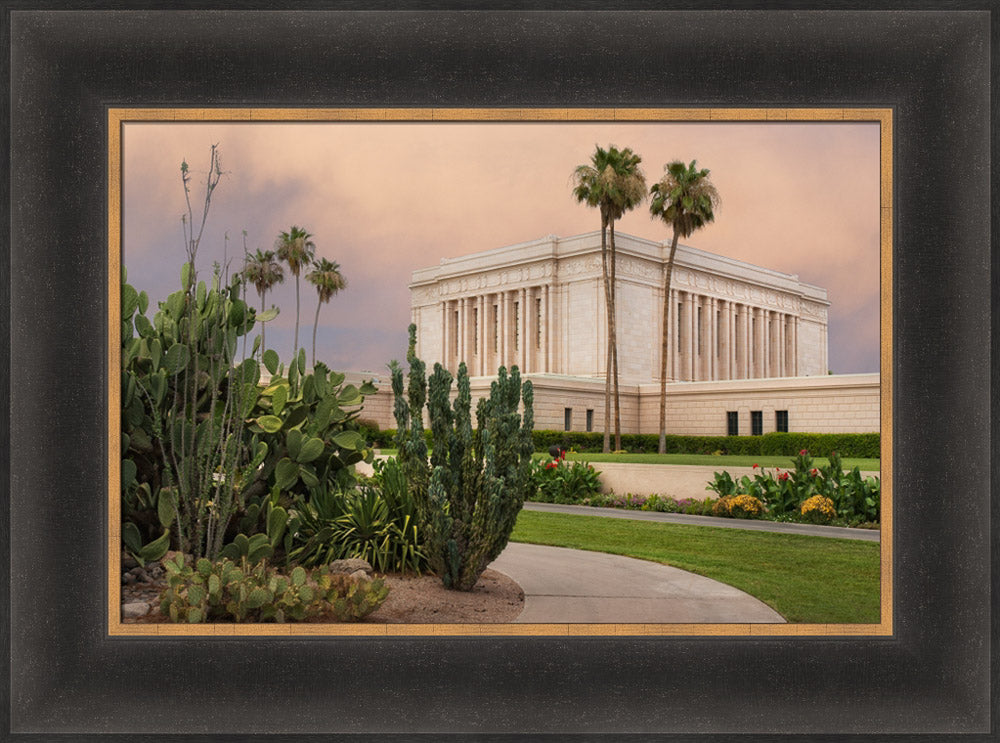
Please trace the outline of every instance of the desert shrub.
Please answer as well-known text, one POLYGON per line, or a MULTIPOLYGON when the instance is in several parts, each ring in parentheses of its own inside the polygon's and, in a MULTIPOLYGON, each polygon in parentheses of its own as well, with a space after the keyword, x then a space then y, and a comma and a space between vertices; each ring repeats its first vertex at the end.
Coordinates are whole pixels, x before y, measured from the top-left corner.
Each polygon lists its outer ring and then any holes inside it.
POLYGON ((300 621, 330 612, 341 621, 356 621, 378 608, 388 595, 388 590, 381 580, 370 581, 329 574, 325 569, 309 571, 300 566, 285 574, 261 561, 254 564, 243 558, 238 564, 226 558, 214 563, 205 558, 198 559, 193 566, 187 562, 183 554, 179 553, 164 562, 168 585, 161 597, 160 610, 174 622, 197 623, 227 618, 237 622, 271 622, 300 621))

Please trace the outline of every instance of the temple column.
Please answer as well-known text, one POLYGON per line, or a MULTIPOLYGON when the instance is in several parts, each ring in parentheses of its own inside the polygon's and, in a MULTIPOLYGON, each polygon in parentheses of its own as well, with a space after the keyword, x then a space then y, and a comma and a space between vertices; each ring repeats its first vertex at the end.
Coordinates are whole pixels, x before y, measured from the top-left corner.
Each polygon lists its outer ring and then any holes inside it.
POLYGON ((467 347, 466 336, 466 327, 467 329, 466 314, 466 297, 462 297, 457 300, 457 311, 458 315, 457 328, 457 355, 455 371, 457 373, 458 366, 464 361, 467 347))
POLYGON ((719 372, 717 378, 721 380, 726 380, 730 378, 730 342, 731 338, 730 321, 730 302, 726 300, 719 300, 720 336, 719 372))
POLYGON ((484 331, 485 307, 486 304, 484 295, 478 295, 476 299, 477 306, 476 317, 477 324, 476 337, 476 357, 475 376, 482 376, 483 372, 486 348, 484 331))
POLYGON ((757 329, 756 336, 757 340, 756 359, 757 372, 756 377, 763 378, 767 376, 767 312, 761 308, 757 308, 757 329))
POLYGON ((778 318, 778 341, 779 357, 778 362, 779 376, 788 376, 786 366, 787 351, 786 322, 787 318, 784 313, 779 313, 778 318))
POLYGON ((497 308, 498 316, 497 331, 498 353, 496 363, 497 367, 505 365, 506 343, 506 324, 507 320, 506 297, 506 293, 502 291, 497 293, 497 308))
POLYGON ((718 379, 718 325, 718 301, 714 296, 708 300, 708 324, 709 328, 708 341, 708 375, 707 379, 712 380, 718 379))
POLYGON ((799 376, 799 362, 798 339, 798 326, 799 318, 794 316, 791 323, 792 363, 792 371, 794 376, 799 376))
POLYGON ((731 379, 741 379, 743 376, 743 350, 744 348, 742 335, 743 331, 743 316, 739 305, 734 302, 732 307, 733 329, 732 374, 728 377, 731 379))
POLYGON ((447 366, 448 358, 447 354, 448 348, 448 305, 447 301, 442 301, 441 306, 441 363, 447 366))
POLYGON ((521 341, 518 345, 520 352, 517 366, 523 373, 528 371, 528 347, 532 340, 528 336, 528 314, 531 310, 528 306, 528 291, 527 287, 522 287, 520 302, 521 326, 518 331, 521 341))
POLYGON ((739 334, 739 330, 736 325, 736 302, 729 302, 729 379, 736 379, 741 374, 736 359, 736 347, 737 343, 736 339, 739 334))
POLYGON ((695 381, 696 351, 695 339, 696 323, 695 296, 689 292, 684 296, 684 320, 682 328, 684 356, 683 377, 685 381, 695 381))
POLYGON ((678 337, 679 320, 678 295, 677 290, 671 290, 669 297, 668 336, 666 372, 669 380, 678 380, 678 373, 679 344, 678 337))
POLYGON ((551 313, 551 289, 549 285, 545 284, 542 291, 543 301, 543 317, 544 321, 543 332, 544 362, 543 371, 547 373, 552 373, 552 352, 551 313))

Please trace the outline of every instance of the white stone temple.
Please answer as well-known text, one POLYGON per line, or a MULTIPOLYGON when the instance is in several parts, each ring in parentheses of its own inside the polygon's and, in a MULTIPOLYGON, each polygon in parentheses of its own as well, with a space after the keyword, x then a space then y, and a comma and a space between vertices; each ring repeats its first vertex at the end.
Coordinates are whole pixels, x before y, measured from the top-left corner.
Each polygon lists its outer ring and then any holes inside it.
MULTIPOLYGON (((473 376, 493 374, 499 366, 518 366, 522 372, 604 378, 607 327, 599 231, 567 238, 551 237, 444 260, 438 265, 414 271, 410 286, 412 319, 418 328, 418 355, 430 365, 438 361, 454 373, 463 360, 473 376)), ((802 282, 797 277, 678 244, 672 281, 668 381, 705 381, 824 375, 827 371, 827 291, 802 282)), ((620 383, 659 382, 664 267, 670 242, 658 243, 617 232, 617 324, 620 383)))
MULTIPOLYGON (((668 366, 667 433, 702 435, 750 435, 778 431, 829 432, 871 432, 880 430, 880 374, 828 374, 827 292, 786 273, 679 245, 672 279, 668 366)), ((462 360, 469 366, 473 399, 486 394, 499 366, 517 366, 535 387, 535 429, 598 431, 603 427, 607 327, 599 231, 566 238, 551 237, 441 260, 439 264, 414 271, 410 285, 412 321, 417 325, 417 354, 431 367, 438 361, 455 374, 462 360)), ((622 427, 623 433, 657 433, 658 426, 663 277, 670 241, 654 242, 617 232, 617 318, 622 427)), ((366 415, 383 427, 394 427, 391 393, 366 399, 366 415)))

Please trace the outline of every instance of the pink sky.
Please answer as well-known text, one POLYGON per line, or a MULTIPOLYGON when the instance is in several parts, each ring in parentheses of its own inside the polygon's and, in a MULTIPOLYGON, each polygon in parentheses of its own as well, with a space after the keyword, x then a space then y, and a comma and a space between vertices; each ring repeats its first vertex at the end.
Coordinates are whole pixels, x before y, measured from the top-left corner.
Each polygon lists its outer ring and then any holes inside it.
MULTIPOLYGON (((207 276, 214 260, 222 260, 227 232, 233 269, 238 271, 245 229, 249 251, 271 248, 279 232, 297 224, 312 233, 319 255, 338 261, 349 285, 321 311, 317 340, 318 357, 335 369, 384 372, 387 361, 405 357, 410 272, 442 259, 551 235, 568 236, 599 229, 598 212, 576 203, 571 194, 571 174, 577 165, 587 162, 596 144, 630 147, 641 156, 648 184, 658 181, 665 163, 677 158, 709 169, 723 201, 714 222, 682 243, 791 274, 828 290, 830 302, 830 367, 836 374, 879 370, 879 129, 877 123, 342 123, 280 124, 182 123, 128 123, 124 135, 123 250, 130 283, 156 300, 179 288, 179 268, 185 257, 180 219, 185 210, 179 163, 186 158, 193 176, 192 203, 200 210, 210 145, 218 144, 225 176, 216 190, 198 261, 200 275, 207 276)), ((294 281, 288 277, 266 300, 282 308, 279 317, 268 326, 267 341, 286 360, 291 354, 295 314, 294 281)), ((617 223, 616 230, 656 241, 669 240, 671 232, 662 222, 651 220, 645 203, 617 223)), ((309 349, 316 306, 315 289, 303 280, 299 344, 309 349)))

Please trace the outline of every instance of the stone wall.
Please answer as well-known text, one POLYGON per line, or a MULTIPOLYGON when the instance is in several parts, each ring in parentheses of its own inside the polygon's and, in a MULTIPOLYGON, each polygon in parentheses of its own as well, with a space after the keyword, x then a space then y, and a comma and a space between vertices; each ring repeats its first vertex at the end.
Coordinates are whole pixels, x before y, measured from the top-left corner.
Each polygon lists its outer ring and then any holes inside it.
MULTIPOLYGON (((776 410, 788 411, 789 431, 822 433, 875 432, 880 430, 880 386, 878 374, 852 374, 756 380, 674 383, 667 386, 667 433, 694 435, 726 435, 728 411, 738 412, 740 435, 750 435, 751 411, 762 411, 763 434, 776 430, 776 410)), ((535 429, 564 430, 566 408, 571 410, 571 431, 587 431, 587 411, 592 410, 592 431, 603 431, 604 411, 604 380, 556 375, 530 375, 535 391, 535 429)), ((659 386, 655 384, 620 385, 622 433, 657 433, 659 417, 659 386)), ((381 428, 394 428, 392 393, 388 376, 383 374, 378 385, 381 392, 366 400, 362 418, 377 422, 381 428)), ((492 378, 476 377, 471 380, 473 407, 478 398, 488 394, 492 378)))

